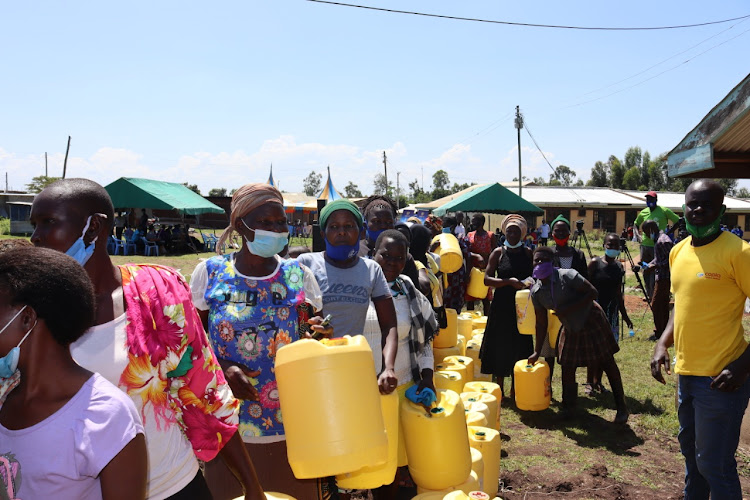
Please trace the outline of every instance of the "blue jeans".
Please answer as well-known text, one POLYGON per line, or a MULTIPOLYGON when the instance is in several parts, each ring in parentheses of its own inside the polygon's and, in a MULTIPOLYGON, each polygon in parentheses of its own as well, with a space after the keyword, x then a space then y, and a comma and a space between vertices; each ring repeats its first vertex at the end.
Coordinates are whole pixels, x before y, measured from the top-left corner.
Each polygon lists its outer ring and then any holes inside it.
POLYGON ((686 464, 685 489, 685 500, 707 500, 710 494, 712 498, 726 500, 741 500, 742 494, 736 466, 735 455, 739 440, 740 428, 750 393, 750 382, 746 381, 736 392, 723 392, 709 388, 712 377, 690 376, 680 375, 678 379, 678 396, 679 400, 678 415, 680 426, 678 438, 686 464))

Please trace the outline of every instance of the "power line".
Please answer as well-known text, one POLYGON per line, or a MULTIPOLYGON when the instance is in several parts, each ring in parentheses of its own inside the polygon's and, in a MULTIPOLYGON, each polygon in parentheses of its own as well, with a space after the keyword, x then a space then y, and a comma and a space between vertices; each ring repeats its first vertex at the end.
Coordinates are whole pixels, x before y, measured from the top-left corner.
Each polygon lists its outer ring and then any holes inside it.
POLYGON ((363 9, 383 12, 413 15, 453 20, 477 22, 526 27, 581 30, 616 31, 636 31, 659 30, 690 28, 725 23, 742 19, 750 18, 750 14, 743 16, 723 20, 683 25, 647 27, 594 27, 540 24, 515 22, 462 17, 391 9, 324 0, 305 0, 310 2, 363 9))
POLYGON ((535 145, 540 153, 547 163, 553 172, 553 173, 557 173, 555 169, 551 164, 544 153, 539 146, 532 134, 528 126, 528 122, 524 119, 524 127, 535 145))

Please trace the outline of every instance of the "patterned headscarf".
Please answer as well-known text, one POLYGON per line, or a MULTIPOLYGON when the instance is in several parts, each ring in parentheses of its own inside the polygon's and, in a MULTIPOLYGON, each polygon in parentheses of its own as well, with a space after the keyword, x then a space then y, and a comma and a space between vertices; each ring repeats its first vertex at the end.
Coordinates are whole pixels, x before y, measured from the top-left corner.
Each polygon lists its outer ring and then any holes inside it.
POLYGON ((251 183, 243 186, 236 191, 232 197, 230 219, 230 223, 219 239, 216 246, 216 252, 221 255, 223 246, 233 231, 238 231, 234 225, 235 221, 243 217, 262 205, 269 203, 278 203, 283 206, 283 198, 280 192, 274 187, 269 184, 263 183, 251 183))
POLYGON ((521 236, 520 240, 523 240, 525 238, 528 228, 526 220, 520 215, 516 214, 510 214, 505 217, 502 223, 502 232, 507 233, 506 228, 513 225, 519 228, 521 232, 521 236))
POLYGON ((438 217, 433 215, 429 215, 426 219, 424 225, 429 228, 432 228, 438 234, 442 232, 442 220, 438 217))

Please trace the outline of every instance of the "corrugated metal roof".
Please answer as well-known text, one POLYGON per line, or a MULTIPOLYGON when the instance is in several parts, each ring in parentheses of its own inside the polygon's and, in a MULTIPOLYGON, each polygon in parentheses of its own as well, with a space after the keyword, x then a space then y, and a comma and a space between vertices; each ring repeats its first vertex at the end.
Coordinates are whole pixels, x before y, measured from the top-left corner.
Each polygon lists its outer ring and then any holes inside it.
MULTIPOLYGON (((565 206, 580 207, 584 206, 615 207, 645 207, 645 201, 639 200, 611 188, 585 187, 537 186, 530 186, 522 188, 522 197, 528 201, 540 207, 551 206, 558 207, 565 206)), ((509 188, 513 193, 518 194, 518 188, 509 188)))
POLYGON ((745 110, 743 115, 735 122, 719 137, 714 141, 714 152, 743 153, 750 153, 750 111, 745 110))

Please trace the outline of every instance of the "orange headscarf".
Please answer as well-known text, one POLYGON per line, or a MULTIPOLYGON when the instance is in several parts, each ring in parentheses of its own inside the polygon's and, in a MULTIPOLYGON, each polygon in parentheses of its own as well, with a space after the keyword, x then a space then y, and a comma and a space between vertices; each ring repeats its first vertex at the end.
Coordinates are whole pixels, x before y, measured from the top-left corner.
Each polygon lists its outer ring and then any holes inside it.
POLYGON ((234 225, 237 220, 243 217, 257 208, 267 203, 280 203, 283 207, 283 198, 280 192, 274 187, 265 183, 251 183, 241 187, 233 194, 231 205, 230 223, 219 239, 216 246, 216 253, 222 254, 222 247, 233 231, 238 231, 234 225))
POLYGON ((527 223, 525 219, 520 215, 516 214, 510 214, 505 217, 502 223, 502 230, 505 234, 508 226, 514 225, 518 227, 521 231, 521 236, 520 240, 523 240, 526 235, 527 231, 527 223))

